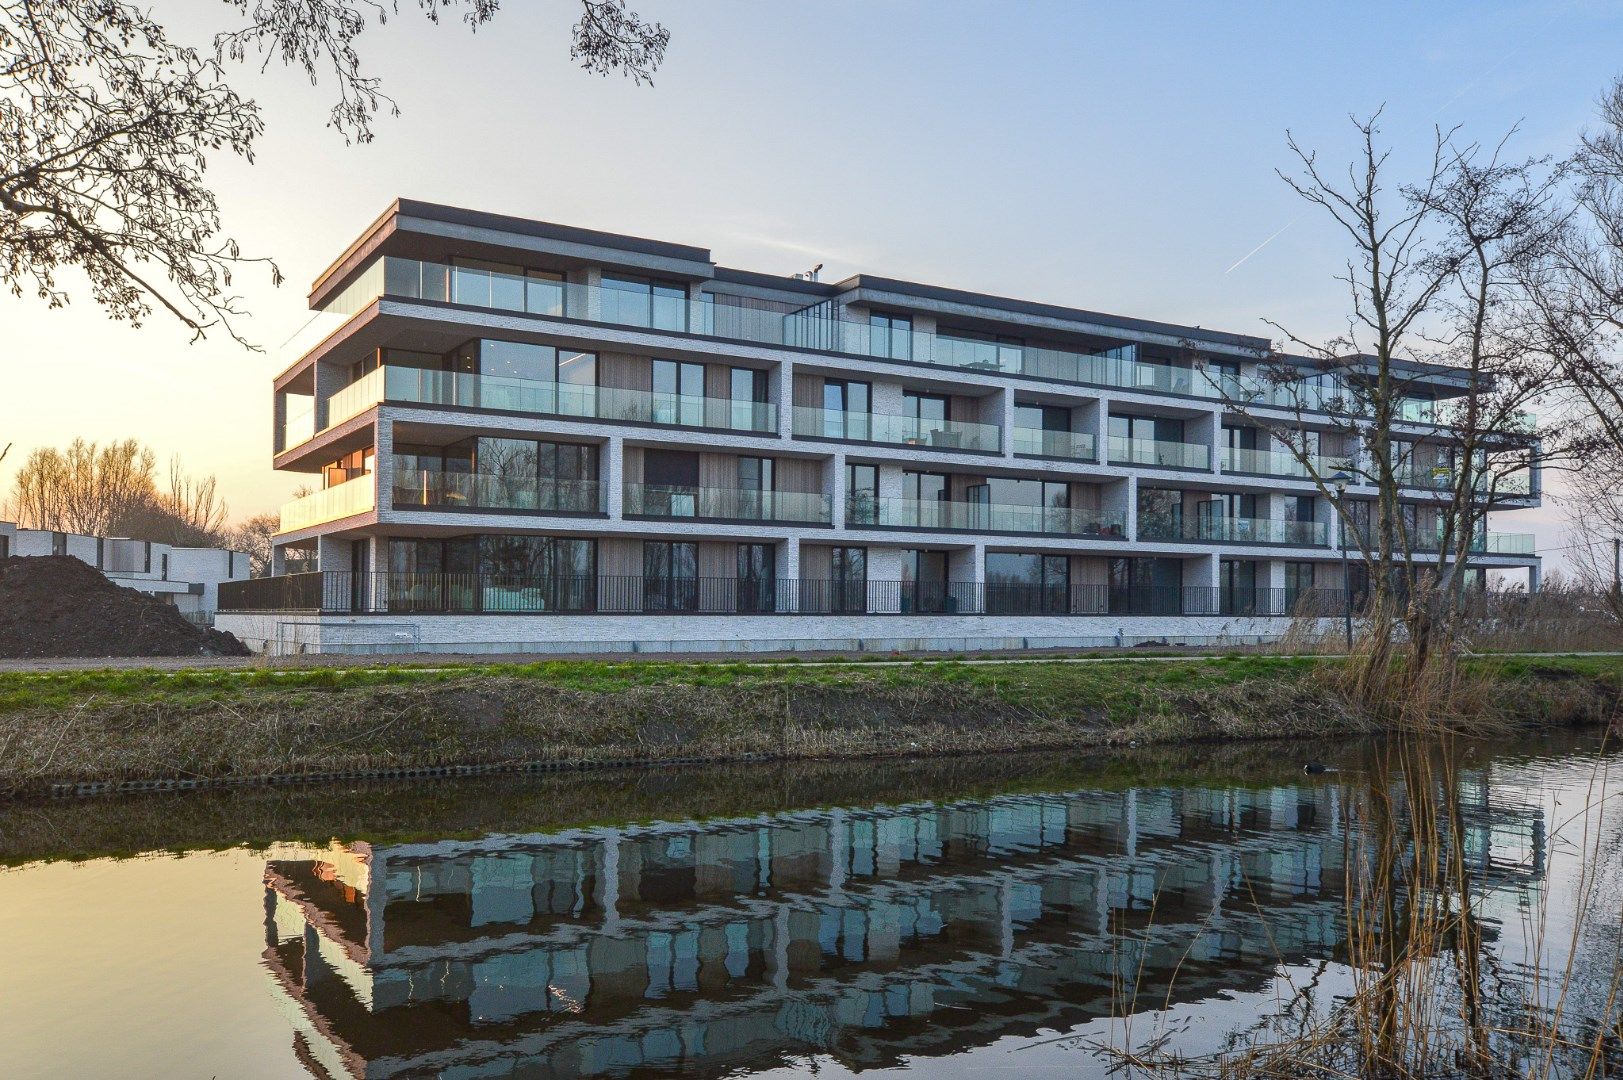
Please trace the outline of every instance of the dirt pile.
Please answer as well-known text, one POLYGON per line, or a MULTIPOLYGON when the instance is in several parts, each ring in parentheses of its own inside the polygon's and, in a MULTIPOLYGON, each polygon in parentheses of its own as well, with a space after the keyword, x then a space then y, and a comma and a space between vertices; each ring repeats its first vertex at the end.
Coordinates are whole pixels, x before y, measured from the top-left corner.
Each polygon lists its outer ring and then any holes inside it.
POLYGON ((191 625, 177 610, 156 598, 115 584, 81 560, 65 556, 0 558, 0 658, 67 657, 247 656, 248 650, 231 634, 191 625))

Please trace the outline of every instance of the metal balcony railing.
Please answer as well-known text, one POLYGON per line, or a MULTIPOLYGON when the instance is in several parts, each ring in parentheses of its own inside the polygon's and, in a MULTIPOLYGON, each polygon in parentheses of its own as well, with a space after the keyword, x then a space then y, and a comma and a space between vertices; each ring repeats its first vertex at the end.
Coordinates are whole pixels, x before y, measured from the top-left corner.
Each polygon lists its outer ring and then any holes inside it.
POLYGON ((496 614, 889 615, 1149 616, 1326 617, 1341 615, 1347 602, 1341 591, 1160 586, 1126 587, 1101 584, 831 580, 635 575, 547 575, 320 571, 224 583, 220 587, 220 611, 367 614, 496 614))

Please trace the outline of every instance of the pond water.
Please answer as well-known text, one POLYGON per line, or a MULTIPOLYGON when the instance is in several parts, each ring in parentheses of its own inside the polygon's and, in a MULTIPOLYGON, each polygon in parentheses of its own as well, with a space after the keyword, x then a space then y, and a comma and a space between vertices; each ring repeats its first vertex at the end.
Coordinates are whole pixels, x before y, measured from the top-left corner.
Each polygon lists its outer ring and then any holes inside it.
MULTIPOLYGON (((1148 750, 1104 759, 1053 755, 586 774, 395 786, 331 787, 0 808, 0 1072, 3 1076, 305 1077, 522 1077, 1057 1074, 1107 1076, 1114 1047, 1169 1048, 1195 1056, 1238 1046, 1269 1025, 1350 992, 1348 877, 1365 856, 1349 839, 1380 745, 1287 745, 1148 750)), ((1607 1023, 1606 976, 1616 975, 1622 834, 1603 800, 1623 789, 1598 733, 1453 747, 1457 841, 1493 978, 1532 987, 1531 972, 1572 969, 1566 1009, 1583 1024, 1607 1023)))

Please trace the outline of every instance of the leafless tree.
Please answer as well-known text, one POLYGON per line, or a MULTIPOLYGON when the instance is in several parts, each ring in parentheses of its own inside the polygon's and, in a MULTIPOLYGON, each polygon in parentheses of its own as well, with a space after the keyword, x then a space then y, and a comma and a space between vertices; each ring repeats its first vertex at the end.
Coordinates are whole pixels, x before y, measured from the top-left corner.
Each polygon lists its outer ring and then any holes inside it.
POLYGON ((264 513, 252 516, 228 528, 224 535, 224 542, 229 548, 249 553, 251 563, 251 574, 255 577, 265 577, 271 574, 273 553, 272 538, 280 527, 278 514, 264 513))
POLYGON ((1289 139, 1300 171, 1280 176, 1302 199, 1332 220, 1350 251, 1340 279, 1350 299, 1346 333, 1321 344, 1270 321, 1285 340, 1280 352, 1261 365, 1260 380, 1222 387, 1231 409, 1268 431, 1335 510, 1344 541, 1367 572, 1369 587, 1360 685, 1371 698, 1388 698, 1399 644, 1405 645, 1410 676, 1425 668, 1457 624, 1461 578, 1481 540, 1487 513, 1527 469, 1544 433, 1534 429, 1526 408, 1554 388, 1548 358, 1530 354, 1528 302, 1513 269, 1545 252, 1560 224, 1559 169, 1540 161, 1506 163, 1498 149, 1459 144, 1456 132, 1437 131, 1428 163, 1414 184, 1395 184, 1376 116, 1354 121, 1359 151, 1343 177, 1322 165, 1317 154, 1289 139), (1437 381, 1452 383, 1454 396, 1433 400, 1437 381), (1334 450, 1320 454, 1327 434, 1334 450))
MULTIPOLYGON (((263 68, 276 58, 315 81, 331 80, 338 93, 328 121, 347 141, 370 141, 377 112, 399 110, 362 64, 357 42, 364 30, 398 12, 399 0, 224 0, 232 25, 220 30, 208 52, 178 42, 147 5, 127 0, 0 0, 0 282, 18 297, 31 293, 56 308, 71 299, 60 275, 69 270, 85 274, 90 294, 113 318, 139 325, 157 308, 168 312, 201 337, 216 327, 248 345, 237 325, 243 310, 232 279, 246 265, 260 265, 279 283, 274 262, 245 255, 222 228, 217 199, 204 174, 211 155, 229 153, 250 161, 265 125, 261 109, 227 78, 232 65, 258 58, 263 68)), ((627 11, 622 0, 582 0, 570 57, 600 75, 620 71, 638 83, 648 83, 663 59, 670 32, 627 11)), ((474 30, 496 16, 498 0, 416 0, 431 23, 453 10, 474 30)))
POLYGON ((109 536, 149 504, 154 491, 155 459, 153 453, 132 438, 102 445, 77 438, 63 451, 48 447, 35 449, 20 467, 14 479, 12 505, 20 524, 26 527, 109 536))
POLYGON ((180 545, 211 546, 222 541, 227 510, 213 476, 194 478, 186 473, 178 456, 172 460, 167 491, 158 487, 155 454, 136 440, 128 438, 103 445, 80 438, 63 450, 46 447, 33 451, 15 475, 11 505, 23 527, 74 532, 100 536, 124 536, 180 545))

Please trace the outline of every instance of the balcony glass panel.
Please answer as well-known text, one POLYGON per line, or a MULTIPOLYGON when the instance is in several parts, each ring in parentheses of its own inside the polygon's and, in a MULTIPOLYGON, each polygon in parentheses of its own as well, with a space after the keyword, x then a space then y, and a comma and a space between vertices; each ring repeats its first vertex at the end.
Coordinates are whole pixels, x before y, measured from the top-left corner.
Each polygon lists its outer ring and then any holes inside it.
MULTIPOLYGON (((912 330, 905 317, 863 323, 837 317, 831 305, 820 304, 796 311, 718 303, 713 293, 690 298, 681 286, 606 278, 599 287, 491 268, 447 265, 389 256, 375 262, 322 309, 323 314, 349 316, 381 295, 440 301, 611 324, 697 332, 737 340, 931 364, 975 371, 995 371, 1069 382, 1290 408, 1351 410, 1356 403, 1335 377, 1319 376, 1283 385, 1270 380, 1138 360, 1131 344, 1095 353, 989 341, 912 330)), ((1398 419, 1412 423, 1436 423, 1436 401, 1408 398, 1398 407, 1398 419)))
POLYGON ((1141 518, 1138 539, 1178 542, 1218 542, 1279 544, 1301 546, 1325 546, 1328 542, 1328 526, 1324 523, 1245 517, 1186 516, 1180 517, 1156 515, 1141 518))
POLYGON ((392 491, 394 507, 426 507, 486 509, 541 512, 594 513, 602 511, 602 483, 597 481, 574 481, 543 478, 520 478, 506 475, 461 473, 403 468, 404 460, 397 457, 392 491))
MULTIPOLYGON (((877 524, 885 526, 932 529, 1025 533, 1107 539, 1125 538, 1125 514, 1113 511, 1025 505, 882 497, 877 500, 877 524)), ((848 517, 848 524, 862 524, 848 517)))
POLYGON ((796 406, 793 411, 794 435, 838 438, 901 445, 997 452, 999 448, 999 430, 995 425, 953 420, 930 420, 898 415, 842 412, 814 407, 796 406))
MULTIPOLYGON (((1302 461, 1289 451, 1223 447, 1222 466, 1224 472, 1243 473, 1283 477, 1306 478, 1312 475, 1302 461)), ((1309 458, 1319 478, 1328 478, 1337 472, 1349 469, 1349 464, 1345 458, 1316 455, 1309 458)))
POLYGON ((309 527, 373 510, 376 504, 376 485, 374 474, 365 474, 331 487, 288 502, 281 507, 279 531, 286 532, 309 527))
POLYGON ((831 522, 831 497, 825 494, 727 488, 637 484, 627 484, 624 489, 623 513, 628 516, 716 519, 725 520, 798 522, 826 524, 831 522))
POLYGON ((1112 436, 1108 439, 1110 464, 1132 464, 1195 469, 1210 469, 1211 448, 1203 444, 1112 436))
POLYGON ((527 413, 768 433, 776 431, 777 409, 771 404, 616 388, 540 382, 434 370, 389 367, 384 370, 386 400, 433 405, 453 405, 527 413))
POLYGON ((1020 427, 1015 427, 1013 435, 1014 452, 1018 454, 1062 458, 1081 461, 1097 461, 1097 439, 1093 434, 1020 427))
POLYGON ((316 414, 313 399, 302 395, 288 395, 284 401, 285 412, 284 417, 282 449, 289 449, 301 444, 312 438, 316 431, 316 414))
POLYGON ((325 402, 321 426, 323 430, 352 418, 384 399, 385 369, 378 368, 331 395, 325 402))

